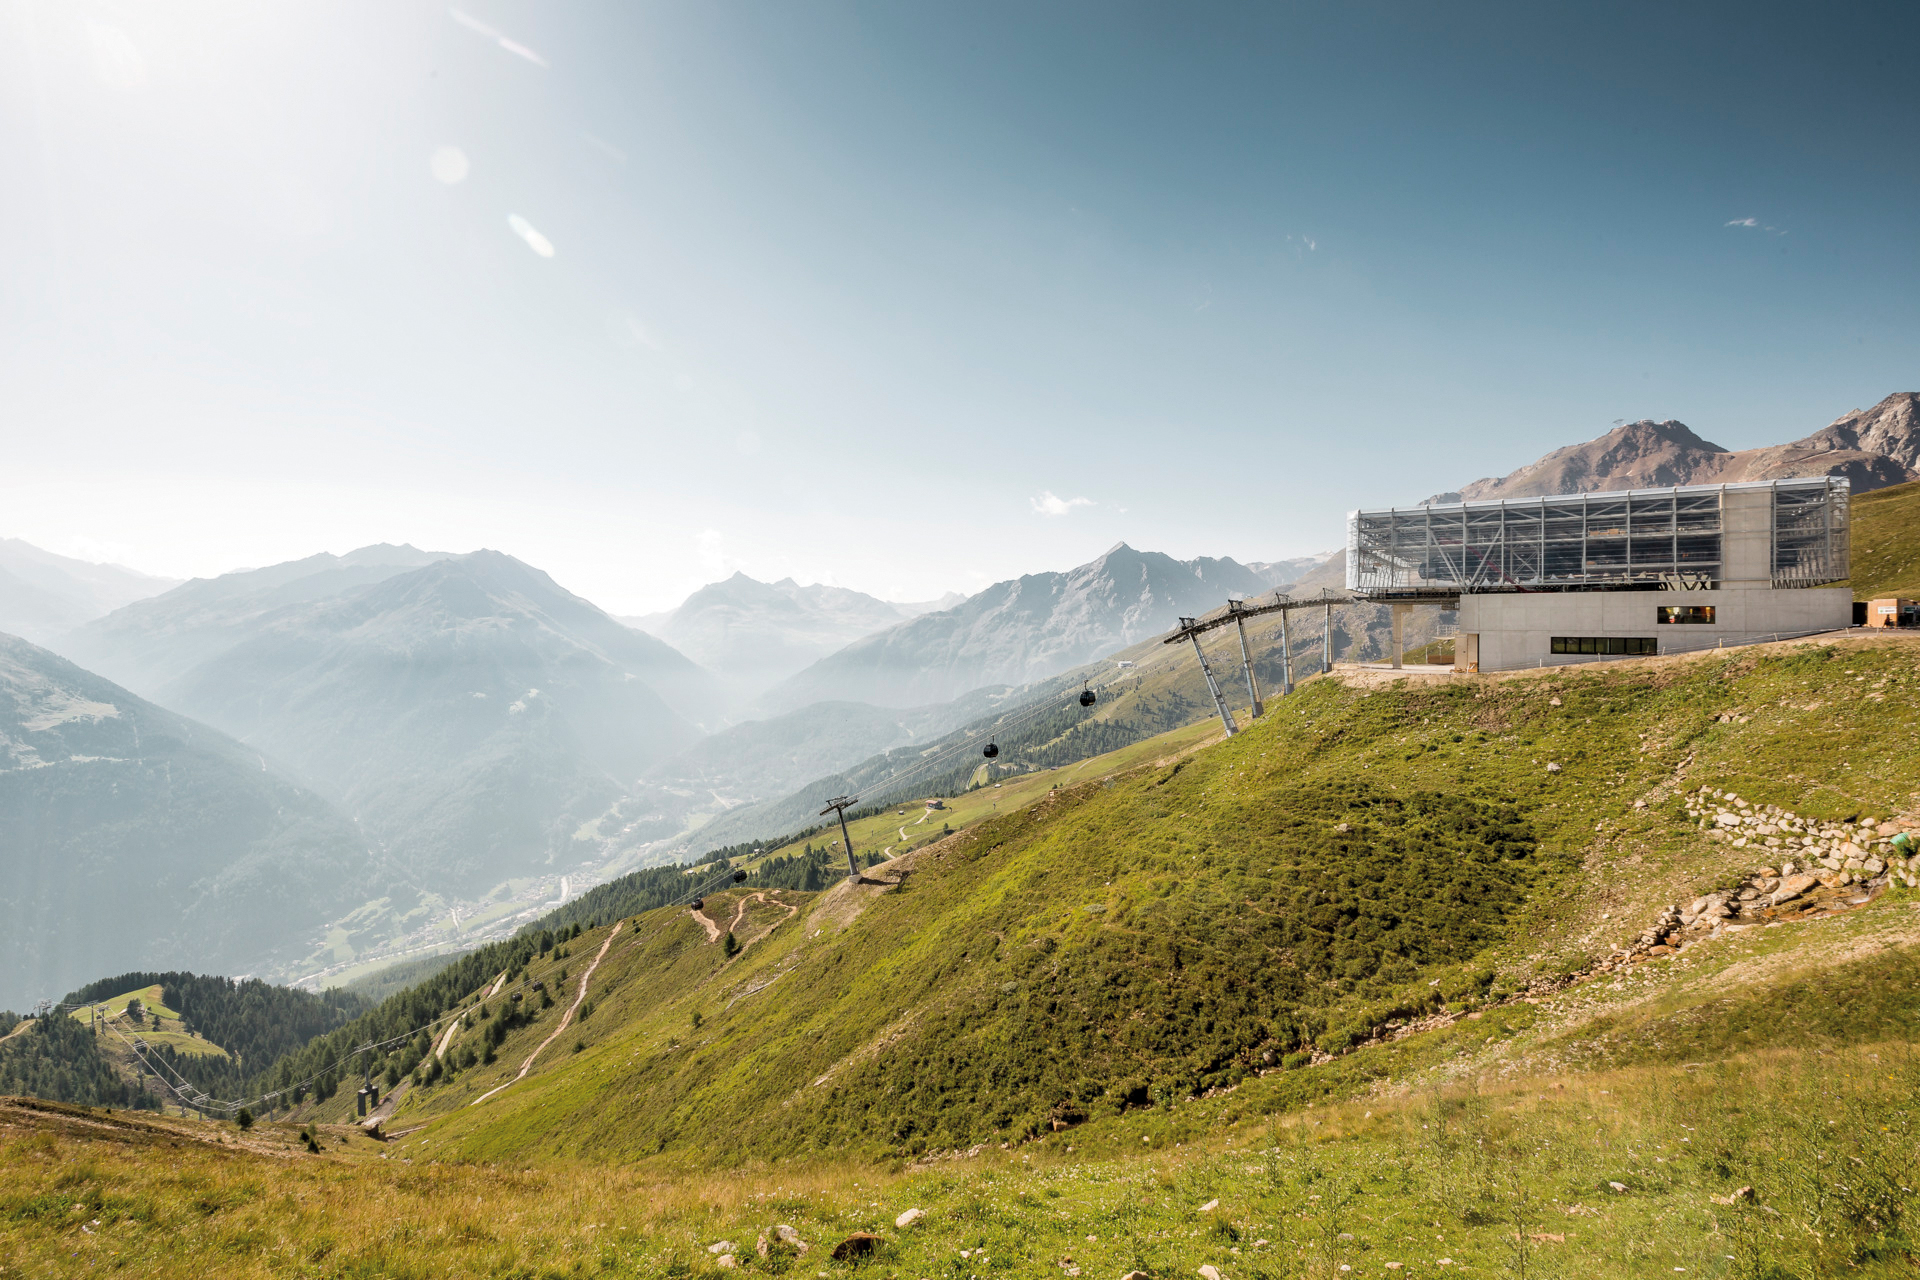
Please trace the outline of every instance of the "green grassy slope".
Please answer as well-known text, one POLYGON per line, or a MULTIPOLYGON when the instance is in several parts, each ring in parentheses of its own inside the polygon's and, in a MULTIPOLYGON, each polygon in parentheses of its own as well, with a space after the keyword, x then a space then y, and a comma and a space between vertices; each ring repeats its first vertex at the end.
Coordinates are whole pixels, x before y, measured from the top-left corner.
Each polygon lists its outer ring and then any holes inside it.
MULTIPOLYGON (((1546 1053, 1553 1030, 1508 996, 1636 935, 1661 908, 1753 868, 1754 854, 1708 840, 1672 802, 1674 784, 1723 786, 1818 817, 1894 816, 1910 803, 1920 691, 1914 652, 1903 639, 1867 639, 1478 680, 1314 682, 1255 729, 1175 762, 1052 792, 875 874, 896 886, 766 895, 735 926, 748 948, 732 959, 686 913, 654 913, 625 928, 593 980, 594 1013, 537 1061, 528 1078, 476 1108, 463 1105, 500 1083, 554 1027, 558 1005, 501 1047, 499 1061, 408 1097, 393 1124, 439 1115, 432 1141, 478 1157, 550 1152, 728 1162, 824 1147, 885 1154, 1013 1139, 1229 1088, 1269 1109, 1366 1086, 1516 1037, 1546 1053), (1499 1009, 1498 1022, 1344 1052, 1380 1026, 1433 1013, 1499 1009)), ((605 929, 572 943, 571 982, 605 929)), ((708 900, 708 917, 731 925, 737 894, 708 900)), ((1690 987, 1671 998, 1697 1012, 1714 993, 1690 987)))
POLYGON ((22 1275, 136 1274, 161 1280, 328 1276, 433 1277, 952 1277, 1193 1277, 1204 1265, 1233 1280, 1459 1275, 1593 1278, 1910 1275, 1915 1201, 1907 1171, 1919 1135, 1910 1103, 1920 1072, 1896 1044, 1831 1052, 1775 1053, 1685 1070, 1642 1068, 1450 1088, 1309 1109, 1262 1123, 1236 1118, 1237 1097, 1181 1109, 1209 1115, 1203 1131, 1156 1113, 1130 1117, 1115 1151, 1049 1143, 895 1170, 814 1160, 704 1177, 604 1161, 478 1162, 440 1159, 418 1136, 383 1145, 342 1130, 322 1130, 311 1154, 292 1125, 230 1126, 0 1101, 0 1123, 13 1138, 0 1152, 0 1264, 22 1275), (858 1230, 878 1241, 870 1258, 834 1260, 833 1245, 858 1230), (778 1241, 782 1223, 811 1246, 803 1256, 778 1241))
POLYGON ((1920 481, 1887 488, 1853 498, 1850 504, 1853 584, 1856 600, 1887 596, 1920 597, 1920 481))

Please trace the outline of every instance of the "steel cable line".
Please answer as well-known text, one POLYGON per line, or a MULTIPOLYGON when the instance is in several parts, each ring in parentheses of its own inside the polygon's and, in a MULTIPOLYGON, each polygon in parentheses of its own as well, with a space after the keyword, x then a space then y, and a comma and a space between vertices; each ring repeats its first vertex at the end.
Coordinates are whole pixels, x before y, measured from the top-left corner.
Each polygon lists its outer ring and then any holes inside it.
MULTIPOLYGON (((970 736, 940 751, 901 773, 891 774, 872 783, 865 789, 871 792, 881 788, 893 789, 924 775, 955 766, 974 749, 974 739, 970 736)), ((991 727, 993 736, 1002 736, 1016 731, 1045 713, 1059 709, 1051 699, 1040 699, 1025 707, 1012 712, 991 727)), ((1103 684, 1099 688, 1103 690, 1108 686, 1103 684)))

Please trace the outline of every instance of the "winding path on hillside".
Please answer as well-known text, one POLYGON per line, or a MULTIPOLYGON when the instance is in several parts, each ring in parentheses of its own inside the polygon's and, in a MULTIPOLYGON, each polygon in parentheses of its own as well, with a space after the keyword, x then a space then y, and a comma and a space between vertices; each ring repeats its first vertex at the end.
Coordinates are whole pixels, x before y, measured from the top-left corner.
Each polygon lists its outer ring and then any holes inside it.
POLYGON ((716 923, 706 916, 703 911, 690 908, 689 913, 702 927, 706 933, 709 943, 718 942, 723 932, 716 923))
POLYGON ((577 1011, 586 998, 591 977, 608 952, 614 939, 625 925, 623 920, 614 924, 589 967, 581 976, 576 997, 563 1016, 558 1027, 528 1055, 513 1078, 476 1099, 469 1106, 476 1106, 525 1077, 540 1054, 564 1033, 575 1017, 577 1011))
MULTIPOLYGON (((756 892, 742 898, 738 904, 733 920, 729 926, 729 931, 737 929, 743 920, 749 902, 757 901, 764 905, 770 904, 766 892, 756 892)), ((771 900, 771 905, 785 908, 787 916, 776 922, 751 940, 741 940, 743 950, 754 941, 764 937, 780 924, 792 919, 798 914, 798 907, 780 900, 776 897, 771 900)))

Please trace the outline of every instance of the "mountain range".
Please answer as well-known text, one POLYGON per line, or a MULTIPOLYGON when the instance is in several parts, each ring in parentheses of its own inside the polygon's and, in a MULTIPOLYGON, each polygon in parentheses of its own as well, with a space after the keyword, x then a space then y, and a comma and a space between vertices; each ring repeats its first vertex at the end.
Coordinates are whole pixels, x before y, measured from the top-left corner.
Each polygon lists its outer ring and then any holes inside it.
POLYGON ((535 868, 569 862, 577 829, 608 811, 643 770, 702 736, 697 722, 718 708, 711 677, 669 646, 624 625, 514 558, 490 550, 433 559, 410 548, 382 547, 189 584, 82 629, 70 646, 157 699, 265 751, 354 816, 398 875, 435 892, 472 894, 535 868))
POLYGON ((215 659, 252 635, 266 617, 281 609, 334 596, 449 558, 447 553, 421 551, 409 545, 378 544, 338 556, 326 553, 262 568, 235 571, 212 578, 197 578, 62 635, 56 647, 77 662, 135 689, 163 698, 169 686, 195 667, 215 659))
POLYGON ((775 686, 760 701, 770 711, 788 710, 821 701, 854 701, 899 708, 946 700, 986 685, 1021 685, 1046 678, 1171 627, 1179 616, 1217 607, 1228 595, 1256 595, 1272 585, 1267 577, 1229 559, 1178 560, 1162 553, 1137 551, 1122 541, 1091 562, 1066 571, 1032 574, 997 583, 950 609, 929 613, 852 643, 775 686))
POLYGON ((952 607, 966 598, 954 592, 935 602, 893 603, 853 590, 821 584, 800 586, 790 578, 764 584, 738 571, 728 579, 702 587, 673 611, 622 620, 667 642, 723 679, 740 698, 755 695, 851 642, 927 612, 952 607))
POLYGON ((1703 439, 1679 421, 1643 421, 1622 425, 1595 440, 1559 449, 1503 477, 1483 479, 1428 499, 1429 503, 1546 496, 1578 492, 1744 482, 1821 475, 1846 476, 1857 493, 1911 480, 1920 474, 1920 392, 1891 394, 1870 409, 1852 411, 1807 437, 1782 445, 1733 452, 1703 439))
POLYGON ((247 969, 295 959, 308 948, 307 935, 345 909, 381 892, 373 861, 351 820, 251 747, 159 707, 22 639, 0 635, 0 922, 0 1007, 64 991, 105 969, 133 969, 156 956, 208 968, 247 969))
POLYGON ((54 554, 17 539, 0 539, 0 630, 43 644, 82 624, 136 600, 155 595, 177 585, 177 580, 155 577, 116 565, 88 562, 54 554))

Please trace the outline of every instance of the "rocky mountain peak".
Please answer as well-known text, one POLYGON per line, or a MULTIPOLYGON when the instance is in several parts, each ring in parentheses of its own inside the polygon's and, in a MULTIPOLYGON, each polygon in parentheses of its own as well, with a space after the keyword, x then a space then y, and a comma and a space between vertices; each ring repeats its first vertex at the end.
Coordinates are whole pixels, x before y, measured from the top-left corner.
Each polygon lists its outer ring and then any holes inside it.
POLYGON ((1561 448, 1503 477, 1481 479, 1452 492, 1434 495, 1428 502, 1472 501, 1685 485, 1752 482, 1805 476, 1842 475, 1859 493, 1912 479, 1920 466, 1920 393, 1897 393, 1868 410, 1846 415, 1813 435, 1789 444, 1733 452, 1704 439, 1678 420, 1646 420, 1623 424, 1593 440, 1561 448))
POLYGON ((1909 470, 1920 470, 1920 392, 1904 392, 1892 394, 1868 410, 1855 410, 1838 418, 1827 427, 1796 443, 1799 447, 1823 451, 1853 450, 1892 458, 1909 470))

